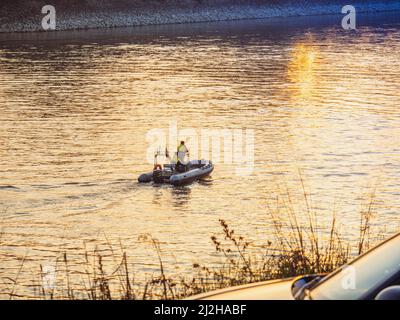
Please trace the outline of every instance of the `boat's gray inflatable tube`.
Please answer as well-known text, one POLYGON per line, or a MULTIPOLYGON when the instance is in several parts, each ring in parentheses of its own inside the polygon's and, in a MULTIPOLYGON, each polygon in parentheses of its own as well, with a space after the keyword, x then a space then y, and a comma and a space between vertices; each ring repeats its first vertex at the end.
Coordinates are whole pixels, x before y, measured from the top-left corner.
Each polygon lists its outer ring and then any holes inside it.
POLYGON ((152 181, 153 179, 153 172, 148 172, 150 173, 145 173, 139 176, 138 181, 138 182, 143 183, 148 183, 152 181))
POLYGON ((188 184, 196 180, 204 177, 208 175, 213 171, 214 167, 214 165, 210 162, 212 161, 207 161, 208 163, 204 166, 196 169, 190 170, 186 172, 173 175, 170 177, 169 182, 170 183, 175 186, 188 184))
MULTIPOLYGON (((169 183, 176 186, 188 184, 194 181, 202 178, 208 175, 213 171, 214 167, 211 161, 205 160, 191 160, 189 166, 198 167, 185 172, 172 175, 169 179, 167 183, 169 183)), ((139 183, 148 183, 153 181, 153 172, 141 174, 138 178, 139 183)))

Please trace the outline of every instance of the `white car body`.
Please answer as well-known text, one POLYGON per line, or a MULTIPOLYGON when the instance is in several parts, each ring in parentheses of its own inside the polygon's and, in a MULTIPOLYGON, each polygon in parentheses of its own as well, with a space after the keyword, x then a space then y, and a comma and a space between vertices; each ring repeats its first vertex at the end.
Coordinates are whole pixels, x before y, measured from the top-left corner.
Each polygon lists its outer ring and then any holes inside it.
POLYGON ((292 285, 297 278, 288 278, 290 279, 273 280, 238 286, 218 290, 190 297, 190 300, 294 300, 292 292, 292 285))

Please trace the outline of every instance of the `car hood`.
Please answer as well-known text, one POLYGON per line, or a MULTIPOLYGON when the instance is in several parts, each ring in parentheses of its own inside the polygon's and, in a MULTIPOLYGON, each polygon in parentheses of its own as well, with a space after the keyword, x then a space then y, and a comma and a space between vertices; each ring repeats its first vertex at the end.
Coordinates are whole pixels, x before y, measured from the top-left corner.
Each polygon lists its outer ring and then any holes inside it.
POLYGON ((295 278, 288 278, 290 279, 276 280, 271 280, 252 284, 233 287, 219 290, 194 296, 189 298, 191 300, 292 300, 294 299, 291 288, 295 278))

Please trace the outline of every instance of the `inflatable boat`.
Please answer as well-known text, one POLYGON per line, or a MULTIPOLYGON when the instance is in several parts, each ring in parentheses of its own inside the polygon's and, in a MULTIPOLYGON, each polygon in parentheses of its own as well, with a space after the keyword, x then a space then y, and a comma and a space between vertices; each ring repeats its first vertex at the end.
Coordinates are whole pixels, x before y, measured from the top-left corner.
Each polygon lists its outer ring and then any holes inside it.
POLYGON ((176 165, 172 164, 166 164, 163 166, 157 165, 153 171, 148 173, 145 173, 139 176, 138 181, 141 183, 147 183, 151 182, 158 183, 167 183, 176 186, 184 185, 189 184, 195 181, 203 178, 209 175, 213 171, 214 167, 213 162, 206 160, 190 160, 188 164, 179 170, 176 165))

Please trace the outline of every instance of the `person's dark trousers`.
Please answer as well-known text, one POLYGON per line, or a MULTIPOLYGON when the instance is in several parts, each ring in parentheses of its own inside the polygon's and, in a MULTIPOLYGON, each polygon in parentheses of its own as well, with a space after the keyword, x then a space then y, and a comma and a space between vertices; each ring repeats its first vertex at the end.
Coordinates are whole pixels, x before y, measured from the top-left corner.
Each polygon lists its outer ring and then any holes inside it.
POLYGON ((186 172, 187 170, 186 166, 183 164, 179 162, 178 162, 176 167, 178 172, 186 172))

